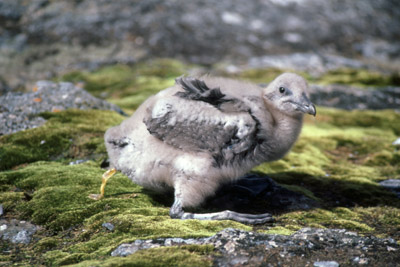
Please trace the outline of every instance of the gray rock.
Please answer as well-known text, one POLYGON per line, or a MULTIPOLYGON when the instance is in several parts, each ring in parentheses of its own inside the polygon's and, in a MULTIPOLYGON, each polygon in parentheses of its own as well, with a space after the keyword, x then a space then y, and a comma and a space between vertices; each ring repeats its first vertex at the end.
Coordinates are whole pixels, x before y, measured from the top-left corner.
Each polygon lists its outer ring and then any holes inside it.
POLYGON ((386 180, 379 182, 379 184, 386 188, 393 190, 400 190, 400 179, 390 179, 386 180))
POLYGON ((83 89, 66 82, 56 83, 48 81, 38 81, 36 85, 36 91, 27 93, 18 93, 10 92, 0 97, 0 135, 8 134, 42 125, 46 121, 42 117, 38 116, 39 113, 49 111, 59 111, 71 108, 80 109, 96 109, 113 110, 121 114, 124 114, 122 110, 116 106, 105 101, 94 97, 83 89))
POLYGON ((87 162, 87 160, 77 160, 69 162, 69 165, 76 165, 81 164, 85 162, 87 162))
POLYGON ((124 257, 130 255, 134 253, 140 249, 140 246, 133 244, 121 244, 121 245, 117 247, 118 248, 111 252, 111 256, 120 256, 124 257))
POLYGON ((25 221, 18 221, 14 219, 10 221, 4 220, 0 220, 0 238, 4 240, 9 241, 15 244, 28 244, 31 242, 32 236, 38 229, 38 226, 35 225, 25 221))
POLYGON ((127 256, 139 250, 164 246, 179 246, 187 244, 196 244, 201 245, 208 244, 213 245, 218 253, 214 258, 214 266, 235 266, 239 265, 262 266, 267 266, 270 262, 279 263, 283 266, 304 266, 314 261, 314 266, 339 266, 340 262, 345 263, 352 262, 360 264, 368 263, 377 265, 382 264, 382 259, 386 259, 384 264, 388 265, 392 265, 400 260, 400 256, 397 252, 400 246, 394 239, 383 239, 372 236, 361 236, 356 233, 348 231, 344 229, 323 229, 305 228, 300 230, 289 236, 283 235, 270 235, 240 230, 231 228, 227 228, 213 236, 206 238, 191 239, 173 238, 161 238, 153 240, 137 240, 133 243, 129 244, 122 244, 110 254, 113 256, 127 256), (334 259, 336 261, 322 261, 318 259, 322 256, 334 259))
POLYGON ((26 230, 21 230, 15 235, 11 238, 11 242, 14 243, 16 243, 29 244, 31 239, 31 234, 26 230))
POLYGON ((400 147, 400 138, 398 138, 391 144, 397 147, 400 147))
POLYGON ((319 262, 314 262, 314 267, 339 267, 339 263, 338 263, 335 261, 317 261, 319 262))
POLYGON ((109 230, 109 231, 113 231, 115 227, 113 224, 109 223, 103 223, 102 226, 103 227, 109 230))
POLYGON ((398 198, 400 198, 400 179, 389 179, 387 180, 386 180, 379 182, 380 185, 388 189, 397 195, 398 198))

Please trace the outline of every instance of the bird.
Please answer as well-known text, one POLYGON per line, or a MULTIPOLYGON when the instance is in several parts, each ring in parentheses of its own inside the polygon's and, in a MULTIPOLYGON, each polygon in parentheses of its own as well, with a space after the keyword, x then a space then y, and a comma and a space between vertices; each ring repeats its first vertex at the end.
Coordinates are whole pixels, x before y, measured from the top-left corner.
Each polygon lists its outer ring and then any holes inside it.
POLYGON ((213 195, 220 186, 238 180, 243 175, 259 164, 281 159, 292 147, 300 134, 305 114, 316 115, 316 108, 307 95, 308 84, 304 78, 294 73, 283 73, 266 86, 257 85, 250 82, 221 77, 205 76, 196 77, 182 76, 177 78, 174 85, 157 93, 149 98, 127 119, 120 124, 107 130, 104 137, 111 167, 103 176, 100 198, 104 196, 104 188, 107 181, 116 171, 120 171, 126 175, 135 183, 152 190, 163 193, 174 190, 174 201, 169 213, 172 219, 231 220, 249 224, 259 224, 274 221, 270 213, 256 214, 241 213, 229 210, 207 213, 196 213, 186 212, 184 208, 197 207, 208 197, 213 195))

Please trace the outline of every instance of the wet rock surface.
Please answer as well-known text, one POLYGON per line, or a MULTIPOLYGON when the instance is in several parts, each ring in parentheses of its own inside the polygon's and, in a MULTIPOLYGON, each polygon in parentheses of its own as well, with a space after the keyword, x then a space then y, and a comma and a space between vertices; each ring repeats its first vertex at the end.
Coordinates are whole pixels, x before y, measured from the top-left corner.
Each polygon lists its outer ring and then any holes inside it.
POLYGON ((179 246, 191 244, 203 245, 207 244, 213 245, 218 253, 214 255, 214 265, 219 266, 236 266, 240 265, 263 266, 275 266, 275 264, 282 266, 322 266, 357 265, 368 264, 374 266, 381 264, 388 266, 396 266, 400 259, 400 245, 393 239, 383 239, 372 236, 362 236, 344 229, 326 229, 304 228, 291 235, 271 235, 228 228, 213 236, 206 238, 193 239, 171 238, 162 238, 151 240, 137 240, 133 243, 121 245, 111 252, 111 256, 127 256, 139 250, 167 246, 179 246))
POLYGON ((34 88, 34 92, 26 93, 18 93, 10 92, 0 97, 0 135, 8 134, 23 130, 40 126, 45 122, 44 118, 40 117, 40 113, 45 112, 58 112, 69 108, 82 109, 102 109, 113 110, 121 114, 124 114, 120 108, 103 100, 94 97, 83 89, 72 84, 63 82, 57 83, 46 81, 39 81, 34 88))

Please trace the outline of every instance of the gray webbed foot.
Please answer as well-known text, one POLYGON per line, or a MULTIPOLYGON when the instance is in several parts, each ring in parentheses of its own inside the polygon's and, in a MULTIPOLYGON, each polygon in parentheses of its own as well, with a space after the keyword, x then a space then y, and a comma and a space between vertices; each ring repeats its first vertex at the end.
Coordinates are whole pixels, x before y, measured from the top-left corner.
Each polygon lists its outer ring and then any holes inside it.
POLYGON ((181 206, 180 201, 175 201, 173 205, 170 210, 170 214, 171 218, 178 219, 187 219, 210 220, 233 220, 242 223, 255 225, 253 224, 261 224, 275 221, 271 214, 267 213, 261 214, 252 214, 240 213, 228 210, 223 211, 219 212, 207 213, 194 213, 184 212, 181 206))

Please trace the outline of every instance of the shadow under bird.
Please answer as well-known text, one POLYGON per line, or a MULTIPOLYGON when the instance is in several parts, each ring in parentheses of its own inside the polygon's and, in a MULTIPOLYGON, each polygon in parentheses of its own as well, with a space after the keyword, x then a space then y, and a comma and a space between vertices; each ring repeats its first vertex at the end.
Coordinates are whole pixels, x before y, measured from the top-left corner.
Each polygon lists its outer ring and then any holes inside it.
POLYGON ((220 185, 234 181, 259 164, 280 159, 290 150, 300 134, 305 113, 316 116, 316 109, 307 96, 307 83, 301 76, 291 73, 284 73, 279 76, 266 87, 261 87, 255 84, 225 78, 204 76, 200 78, 184 77, 177 78, 175 85, 162 91, 146 100, 133 115, 118 126, 109 128, 105 134, 105 142, 110 161, 110 169, 103 176, 101 194, 96 196, 97 200, 103 197, 106 181, 118 170, 125 174, 134 182, 146 188, 161 192, 174 189, 174 202, 170 210, 170 217, 184 219, 219 220, 230 219, 244 223, 255 224, 273 221, 271 214, 246 214, 227 210, 222 212, 204 213, 191 213, 183 211, 185 207, 197 207, 209 196, 213 195, 220 185))

